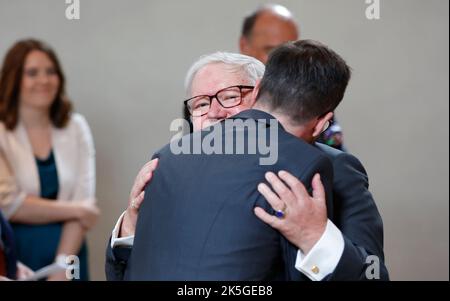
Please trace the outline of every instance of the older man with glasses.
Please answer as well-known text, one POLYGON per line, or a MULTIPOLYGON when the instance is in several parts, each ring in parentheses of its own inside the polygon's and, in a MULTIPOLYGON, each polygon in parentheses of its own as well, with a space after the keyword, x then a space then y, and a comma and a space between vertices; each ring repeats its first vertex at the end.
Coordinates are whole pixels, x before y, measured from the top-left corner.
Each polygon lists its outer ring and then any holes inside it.
MULTIPOLYGON (((363 167, 355 157, 321 145, 314 145, 332 160, 335 177, 333 184, 334 203, 325 205, 324 195, 319 193, 323 188, 316 177, 312 185, 314 191, 312 198, 306 193, 300 181, 287 172, 281 172, 277 175, 268 172, 266 179, 273 189, 264 184, 258 185, 258 189, 274 209, 274 216, 259 208, 255 208, 255 214, 262 220, 281 232, 288 240, 299 249, 294 267, 310 280, 345 280, 388 279, 387 271, 384 265, 382 223, 374 201, 368 190, 367 177, 363 167), (370 263, 367 258, 378 258, 378 274, 367 273, 370 263)), ((342 80, 340 91, 334 90, 339 94, 332 96, 338 101, 334 105, 321 102, 315 83, 300 74, 294 74, 294 78, 287 79, 287 85, 295 83, 300 86, 293 89, 298 94, 306 91, 313 92, 313 98, 303 97, 301 106, 296 106, 291 102, 292 109, 297 108, 300 114, 306 118, 299 124, 286 116, 296 116, 295 110, 287 115, 285 106, 280 109, 278 102, 282 102, 284 82, 279 82, 278 77, 283 79, 286 74, 283 70, 289 67, 282 59, 283 55, 292 55, 292 64, 298 63, 298 68, 309 65, 304 61, 308 55, 317 56, 317 52, 326 51, 329 61, 338 61, 344 75, 345 63, 333 52, 324 46, 310 41, 303 41, 289 46, 269 63, 263 86, 262 93, 257 82, 263 71, 258 62, 249 60, 247 56, 216 54, 203 58, 193 65, 188 73, 185 85, 188 95, 195 95, 184 102, 193 118, 194 131, 210 126, 224 119, 229 118, 251 107, 257 95, 256 108, 271 112, 288 132, 311 143, 329 124, 333 111, 343 95, 346 84, 345 75, 342 80), (281 91, 277 98, 263 91, 281 91)), ((129 206, 119 220, 114 230, 108 251, 107 266, 107 279, 122 279, 133 241, 138 211, 144 196, 143 189, 156 167, 158 161, 151 161, 141 170, 130 195, 129 206)), ((326 90, 333 82, 326 78, 315 78, 317 83, 325 81, 322 87, 326 90)), ((319 65, 308 68, 331 68, 319 65)))

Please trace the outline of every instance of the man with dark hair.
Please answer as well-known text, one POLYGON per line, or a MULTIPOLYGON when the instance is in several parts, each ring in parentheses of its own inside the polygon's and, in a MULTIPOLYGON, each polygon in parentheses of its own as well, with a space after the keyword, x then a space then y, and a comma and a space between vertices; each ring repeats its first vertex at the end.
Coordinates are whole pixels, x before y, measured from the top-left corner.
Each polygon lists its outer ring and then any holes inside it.
MULTIPOLYGON (((266 66, 265 74, 260 83, 257 103, 254 107, 265 106, 268 110, 277 112, 290 117, 292 122, 297 122, 303 127, 308 127, 309 122, 313 127, 317 121, 333 112, 343 98, 351 73, 350 69, 342 58, 333 51, 320 43, 310 40, 305 40, 283 44, 271 56, 271 64, 266 66)), ((306 139, 309 143, 313 141, 312 136, 311 139, 306 139)))
MULTIPOLYGON (((261 277, 261 266, 252 264, 256 261, 265 266, 272 266, 273 262, 260 259, 268 251, 264 247, 258 248, 262 253, 257 255, 251 247, 268 241, 259 239, 257 244, 250 236, 243 239, 251 228, 241 225, 253 221, 248 212, 248 201, 255 206, 254 212, 262 220, 281 232, 298 250, 295 266, 300 276, 292 269, 292 255, 285 257, 284 269, 289 272, 284 279, 295 280, 340 280, 389 279, 384 263, 382 222, 373 199, 367 189, 367 175, 358 160, 352 156, 319 144, 314 145, 332 161, 335 176, 332 187, 333 203, 330 194, 326 195, 326 207, 323 194, 318 193, 321 185, 315 177, 312 185, 313 197, 309 197, 300 181, 308 185, 296 171, 303 159, 309 162, 311 153, 296 155, 298 144, 283 133, 312 143, 333 116, 332 111, 341 101, 350 76, 350 69, 337 54, 320 43, 306 40, 285 45, 274 51, 269 61, 265 75, 249 100, 248 93, 228 98, 223 87, 242 85, 247 88, 251 76, 238 68, 237 62, 247 61, 248 57, 242 56, 231 61, 212 59, 210 55, 191 66, 186 82, 190 97, 186 102, 197 130, 220 121, 212 129, 222 128, 226 118, 237 120, 277 120, 282 127, 279 140, 281 165, 275 166, 275 171, 282 166, 292 172, 266 173, 265 178, 272 186, 273 192, 266 184, 260 183, 257 188, 273 209, 253 199, 256 176, 262 172, 247 156, 238 161, 226 160, 219 166, 214 165, 208 156, 199 156, 202 162, 183 167, 183 161, 164 152, 159 152, 173 159, 161 162, 146 190, 144 204, 139 214, 136 236, 141 238, 133 244, 133 235, 139 206, 144 195, 141 190, 149 172, 145 167, 130 196, 129 207, 116 225, 108 251, 106 268, 108 279, 122 279, 124 271, 128 269, 127 279, 140 279, 162 275, 166 279, 224 279, 239 280, 251 275, 260 275, 253 279, 273 279, 261 277), (216 201, 222 199, 226 209, 218 215, 221 228, 211 228, 206 223, 195 229, 214 229, 214 240, 204 240, 186 230, 201 224, 202 215, 211 213, 204 208, 214 208, 216 201), (370 255, 378 259, 379 275, 367 274, 370 255), (199 215, 193 220, 173 220, 174 216, 183 218, 195 208, 199 215), (281 81, 276 84, 268 83, 272 76, 281 81), (188 245, 189 260, 180 248, 184 248, 188 245), (127 246, 133 245, 133 257, 128 261, 130 250, 127 246), (124 245, 115 244, 119 240, 132 240, 124 245), (285 80, 292 85, 286 95, 285 80), (229 244, 230 237, 236 238, 239 243, 229 244), (169 269, 159 266, 162 258, 169 269), (162 228, 173 228, 169 236, 162 228), (143 234, 153 228, 153 236, 143 234), (181 170, 183 175, 169 174, 181 170), (244 110, 254 104, 253 110, 244 110), (207 249, 197 250, 201 246, 207 246, 207 249), (234 185, 226 187, 230 180, 234 185), (291 81, 290 75, 298 79, 291 81), (234 105, 227 103, 231 98, 234 105), (191 168, 195 175, 190 177, 191 168), (277 214, 271 216, 267 211, 277 214)), ((325 192, 329 189, 325 175, 325 192)), ((287 254, 292 254, 291 248, 286 248, 287 254)), ((257 228, 264 235, 266 230, 257 228)), ((258 69, 256 64, 250 70, 258 69)))
MULTIPOLYGON (((289 41, 294 41, 299 39, 299 29, 293 15, 286 7, 276 4, 266 4, 253 11, 243 21, 241 36, 239 42, 239 49, 242 54, 248 55, 256 58, 265 64, 271 51, 280 45, 289 41)), ((342 129, 336 120, 331 120, 330 125, 320 136, 317 141, 328 145, 337 149, 344 150, 342 129)))
MULTIPOLYGON (((325 241, 337 241, 323 235, 308 255, 300 254, 303 266, 310 266, 309 270, 301 269, 310 279, 345 280, 389 279, 388 272, 384 264, 383 243, 383 229, 382 220, 375 203, 368 189, 368 178, 364 168, 357 158, 319 143, 314 143, 324 125, 331 120, 334 111, 343 98, 351 73, 345 61, 331 49, 318 42, 310 40, 303 40, 284 44, 271 53, 264 76, 259 85, 258 99, 253 108, 269 112, 279 120, 283 118, 288 119, 283 124, 288 131, 314 145, 328 156, 333 164, 334 177, 333 188, 333 218, 329 218, 339 230, 345 246, 339 260, 332 273, 323 278, 317 276, 323 273, 317 263, 321 258, 315 256, 316 252, 327 252, 338 247, 339 243, 331 243, 325 241)), ((298 182, 294 181, 287 187, 281 180, 287 181, 280 175, 278 179, 274 178, 270 183, 275 193, 265 186, 261 192, 271 204, 288 203, 293 207, 299 197, 293 188, 298 182)), ((294 245, 298 245, 298 240, 301 236, 301 229, 307 225, 302 223, 300 213, 288 226, 261 210, 255 209, 258 217, 283 233, 299 233, 288 238, 294 245)), ((309 209, 304 206, 297 206, 298 213, 309 209)))

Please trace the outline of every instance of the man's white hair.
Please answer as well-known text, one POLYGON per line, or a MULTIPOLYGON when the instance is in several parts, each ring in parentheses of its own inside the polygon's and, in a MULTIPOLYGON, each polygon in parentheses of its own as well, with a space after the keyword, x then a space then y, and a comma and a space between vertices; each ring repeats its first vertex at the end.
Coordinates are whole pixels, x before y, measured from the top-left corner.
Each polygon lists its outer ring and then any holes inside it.
POLYGON ((191 94, 192 83, 197 72, 207 65, 217 63, 222 63, 230 67, 230 72, 240 72, 248 81, 247 85, 255 85, 258 79, 261 79, 265 70, 264 64, 255 58, 243 54, 224 52, 218 52, 200 57, 190 68, 185 79, 185 89, 187 97, 193 96, 191 94))

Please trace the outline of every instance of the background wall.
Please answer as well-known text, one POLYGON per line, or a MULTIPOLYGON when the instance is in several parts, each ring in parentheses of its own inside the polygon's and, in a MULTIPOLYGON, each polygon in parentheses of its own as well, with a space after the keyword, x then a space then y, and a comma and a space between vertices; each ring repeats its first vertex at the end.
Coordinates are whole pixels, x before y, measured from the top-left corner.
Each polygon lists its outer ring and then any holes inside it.
MULTIPOLYGON (((365 0, 293 0, 279 2, 292 10, 301 26, 301 37, 320 40, 341 54, 353 68, 353 77, 343 103, 336 114, 345 132, 345 142, 350 151, 360 158, 368 170, 372 190, 384 220, 385 230, 385 250, 387 265, 393 280, 449 280, 449 274, 449 66, 449 2, 445 0, 381 0, 381 20, 370 21, 365 18, 365 0)), ((129 1, 109 0, 81 1, 81 19, 70 21, 65 18, 66 1, 44 0, 0 0, 0 58, 17 39, 35 37, 45 40, 53 46, 59 55, 68 79, 68 91, 78 111, 86 116, 94 135, 97 154, 97 196, 103 214, 98 225, 89 235, 92 279, 104 280, 104 250, 112 228, 119 214, 124 210, 131 185, 137 172, 155 150, 167 142, 172 135, 169 129, 170 122, 181 115, 184 76, 191 63, 201 55, 218 50, 236 51, 243 16, 263 1, 173 0, 135 0, 129 1)))

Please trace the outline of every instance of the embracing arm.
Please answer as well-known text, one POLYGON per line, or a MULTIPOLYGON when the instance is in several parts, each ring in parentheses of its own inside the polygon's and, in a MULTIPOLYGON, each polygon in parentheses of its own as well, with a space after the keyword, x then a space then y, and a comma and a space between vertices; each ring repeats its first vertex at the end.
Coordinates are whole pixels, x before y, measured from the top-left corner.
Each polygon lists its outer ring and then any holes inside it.
POLYGON ((345 245, 342 257, 334 272, 327 278, 330 280, 389 280, 388 272, 384 263, 383 242, 383 225, 382 220, 373 198, 368 189, 369 184, 366 172, 359 160, 353 156, 342 152, 333 162, 335 175, 334 190, 336 196, 335 221, 336 225, 341 231, 345 241, 345 245))
POLYGON ((260 184, 257 189, 266 199, 272 208, 276 209, 286 207, 284 216, 280 218, 269 214, 261 208, 255 208, 255 214, 262 220, 279 231, 287 241, 282 240, 282 246, 290 252, 285 252, 286 260, 290 264, 286 267, 290 272, 290 280, 302 280, 306 276, 313 280, 321 280, 329 273, 333 271, 341 255, 343 247, 342 235, 336 230, 334 225, 327 218, 327 209, 332 208, 332 186, 333 176, 331 162, 322 158, 301 176, 295 176, 285 171, 280 171, 277 175, 270 173, 266 174, 266 179, 271 186, 271 189, 265 184, 260 184), (312 190, 312 196, 307 192, 312 190))
POLYGON ((145 187, 150 181, 158 163, 158 159, 155 158, 144 165, 141 169, 136 177, 135 181, 131 190, 127 208, 119 218, 112 232, 111 238, 108 244, 106 252, 106 258, 105 269, 107 280, 122 280, 127 263, 133 244, 139 208, 144 198, 144 191, 145 187))
MULTIPOLYGON (((382 222, 374 201, 368 189, 368 182, 365 170, 356 158, 347 154, 340 154, 333 162, 334 177, 333 190, 335 198, 332 204, 329 199, 326 200, 329 219, 326 224, 325 231, 315 230, 315 234, 321 234, 320 238, 312 240, 313 246, 308 248, 308 243, 305 248, 300 237, 290 235, 290 233, 301 233, 302 229, 307 228, 316 223, 305 223, 301 216, 305 211, 305 204, 314 204, 314 191, 312 199, 304 193, 300 194, 294 191, 302 187, 302 183, 292 176, 289 180, 287 175, 279 174, 280 179, 284 180, 290 188, 277 189, 275 180, 269 181, 282 202, 287 202, 291 199, 291 206, 297 214, 287 214, 284 220, 280 221, 272 218, 276 223, 256 212, 261 219, 277 229, 293 244, 299 248, 295 267, 311 280, 365 280, 374 279, 389 280, 388 273, 384 264, 383 245, 383 229, 382 222), (379 278, 376 276, 379 270, 379 278)), ((271 191, 259 191, 269 200, 271 191)), ((312 183, 314 190, 321 185, 312 183)))

